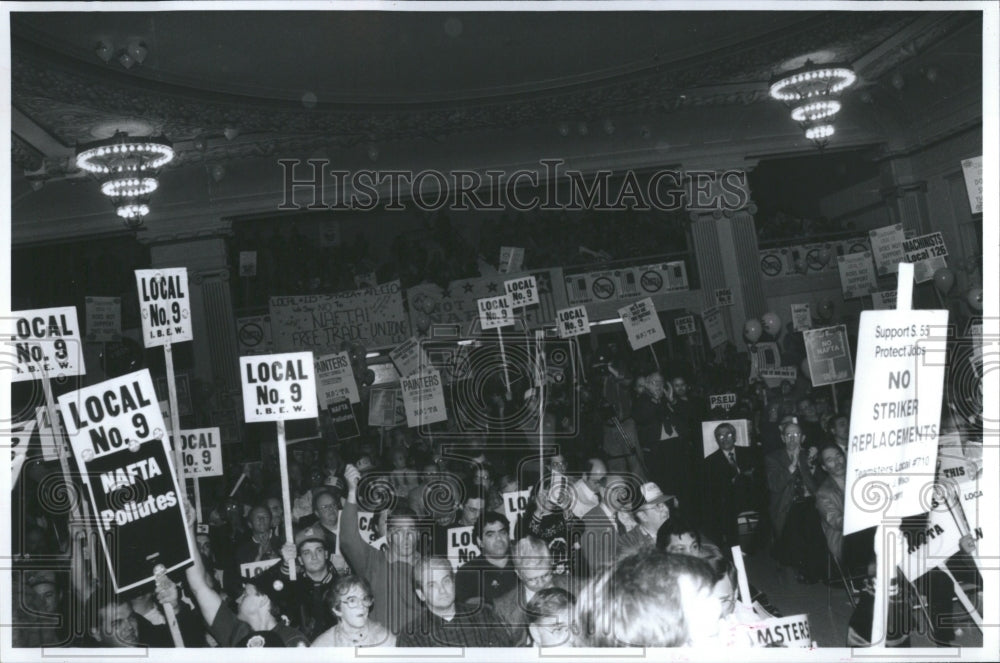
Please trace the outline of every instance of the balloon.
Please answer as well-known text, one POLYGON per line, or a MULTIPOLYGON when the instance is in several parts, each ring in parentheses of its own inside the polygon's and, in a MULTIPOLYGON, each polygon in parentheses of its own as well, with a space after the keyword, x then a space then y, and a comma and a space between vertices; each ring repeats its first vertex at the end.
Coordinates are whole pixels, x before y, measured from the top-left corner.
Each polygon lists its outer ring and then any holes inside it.
POLYGON ((981 287, 976 286, 969 290, 967 296, 967 301, 970 307, 976 311, 982 311, 983 303, 983 291, 981 287))
POLYGON ((811 379, 811 373, 809 364, 808 359, 804 359, 801 363, 800 367, 802 372, 807 378, 811 379))
POLYGON ((933 277, 935 286, 941 294, 946 294, 950 291, 954 284, 955 278, 954 274, 948 267, 942 267, 935 272, 933 277))
POLYGON ((371 369, 366 369, 365 373, 362 381, 364 386, 368 386, 374 383, 376 376, 375 372, 371 369))
POLYGON ((830 300, 824 300, 817 306, 817 312, 821 320, 829 320, 833 316, 834 306, 830 300))
POLYGON ((820 265, 825 266, 829 263, 832 257, 831 250, 827 247, 822 247, 818 252, 816 258, 820 265))
POLYGON ((780 317, 776 314, 772 312, 767 312, 762 316, 761 321, 763 329, 766 333, 772 336, 776 336, 780 333, 782 325, 780 317))
POLYGON ((762 331, 761 323, 756 319, 750 319, 745 322, 743 332, 744 338, 750 343, 756 343, 759 339, 761 337, 762 331))

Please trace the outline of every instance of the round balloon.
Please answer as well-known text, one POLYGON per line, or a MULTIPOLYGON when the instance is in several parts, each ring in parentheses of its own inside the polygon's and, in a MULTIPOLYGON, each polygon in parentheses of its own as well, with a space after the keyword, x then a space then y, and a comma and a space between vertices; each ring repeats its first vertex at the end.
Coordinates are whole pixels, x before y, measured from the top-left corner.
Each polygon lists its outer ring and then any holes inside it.
POLYGON ((983 291, 981 287, 976 286, 969 290, 967 296, 967 301, 970 307, 976 311, 982 311, 983 305, 983 291))
POLYGON ((768 312, 762 316, 761 321, 763 329, 766 333, 772 336, 776 336, 780 333, 782 324, 780 317, 776 313, 768 312))
POLYGON ((762 327, 760 322, 756 319, 749 319, 744 323, 743 334, 745 339, 750 343, 755 343, 760 339, 762 332, 762 327))
POLYGON ((946 294, 950 291, 954 284, 955 278, 954 274, 950 268, 942 267, 935 272, 933 277, 935 286, 941 294, 946 294))
POLYGON ((363 383, 364 386, 368 386, 373 384, 376 378, 375 372, 371 369, 367 369, 364 374, 363 383))

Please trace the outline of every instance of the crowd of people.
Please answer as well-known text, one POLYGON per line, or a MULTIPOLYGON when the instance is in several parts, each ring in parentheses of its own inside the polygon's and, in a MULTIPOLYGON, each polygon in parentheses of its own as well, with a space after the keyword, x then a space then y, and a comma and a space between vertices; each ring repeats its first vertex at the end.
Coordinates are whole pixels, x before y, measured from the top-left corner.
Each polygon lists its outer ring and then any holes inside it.
MULTIPOLYGON (((60 469, 29 455, 14 498, 15 554, 16 646, 174 646, 167 613, 175 615, 184 646, 514 647, 560 645, 678 647, 748 646, 742 631, 781 611, 751 581, 749 597, 739 596, 733 545, 748 554, 769 555, 802 583, 856 581, 859 606, 840 643, 864 644, 872 618, 862 579, 872 573, 872 530, 842 536, 850 402, 843 392, 836 411, 829 390, 813 390, 806 379, 772 388, 740 371, 743 364, 730 358, 728 382, 712 383, 725 369, 711 365, 695 376, 643 364, 627 352, 612 356, 586 355, 592 367, 573 384, 554 385, 540 431, 537 416, 503 430, 501 435, 421 436, 406 428, 339 441, 325 435, 289 446, 289 494, 283 497, 277 465, 266 448, 262 462, 238 464, 216 482, 204 481, 202 514, 188 506, 194 564, 131 593, 114 593, 101 554, 80 524, 72 522, 45 497, 60 469), (460 566, 449 555, 448 531, 469 526, 478 555, 460 566), (710 408, 708 397, 722 386, 738 396, 731 409, 710 408), (567 414, 567 392, 575 392, 580 406, 575 419, 567 414), (284 499, 290 502, 293 537, 286 540, 284 499), (715 448, 706 456, 702 428, 706 421, 715 448), (512 494, 529 494, 515 510, 507 502, 512 494), (745 435, 731 422, 746 420, 745 435)), ((954 628, 940 626, 932 635, 941 644, 954 639, 954 628)), ((975 543, 968 537, 955 561, 968 562, 975 543)), ((892 643, 907 642, 897 623, 892 643)), ((974 565, 964 564, 974 584, 974 565)))

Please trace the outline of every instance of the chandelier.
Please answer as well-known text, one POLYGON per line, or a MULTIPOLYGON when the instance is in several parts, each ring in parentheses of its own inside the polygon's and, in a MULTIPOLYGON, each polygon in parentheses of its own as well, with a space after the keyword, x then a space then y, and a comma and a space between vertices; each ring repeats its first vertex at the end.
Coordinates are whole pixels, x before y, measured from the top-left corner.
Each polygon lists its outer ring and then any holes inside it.
POLYGON ((174 151, 170 142, 165 137, 130 137, 126 132, 118 131, 110 138, 77 147, 76 160, 77 167, 96 176, 101 182, 101 192, 110 198, 117 214, 129 229, 139 229, 149 211, 149 197, 158 187, 157 172, 174 158, 174 151))
POLYGON ((770 83, 769 92, 771 97, 784 103, 791 108, 791 118, 800 125, 806 137, 821 149, 825 147, 835 132, 833 117, 841 110, 841 102, 835 97, 854 84, 857 78, 853 70, 845 65, 818 65, 808 59, 802 67, 773 78, 770 83))

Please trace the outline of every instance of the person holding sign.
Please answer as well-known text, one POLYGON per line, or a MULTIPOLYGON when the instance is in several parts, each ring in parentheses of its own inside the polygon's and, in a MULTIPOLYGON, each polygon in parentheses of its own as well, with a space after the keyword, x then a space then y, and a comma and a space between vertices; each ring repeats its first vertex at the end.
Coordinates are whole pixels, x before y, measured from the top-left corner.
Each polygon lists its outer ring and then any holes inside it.
POLYGON ((670 494, 676 495, 682 508, 693 508, 691 481, 695 464, 691 462, 689 445, 681 436, 681 430, 676 426, 675 415, 669 404, 673 399, 672 385, 666 383, 660 372, 654 372, 636 382, 638 394, 633 404, 632 414, 638 433, 639 443, 650 477, 661 483, 670 494))
POLYGON ((461 603, 494 605, 495 600, 515 587, 517 580, 510 554, 510 521, 501 513, 487 512, 474 523, 472 542, 481 550, 481 556, 473 559, 458 569, 455 580, 456 586, 456 600, 461 603))

